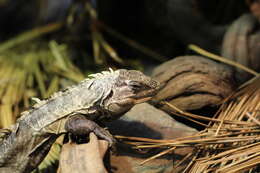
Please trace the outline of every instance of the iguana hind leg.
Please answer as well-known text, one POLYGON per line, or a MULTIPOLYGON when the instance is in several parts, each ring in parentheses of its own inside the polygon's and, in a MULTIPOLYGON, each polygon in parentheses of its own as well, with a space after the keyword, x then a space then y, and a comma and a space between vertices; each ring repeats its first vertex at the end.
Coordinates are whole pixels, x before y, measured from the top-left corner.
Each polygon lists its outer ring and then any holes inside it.
POLYGON ((84 135, 88 135, 90 132, 94 132, 96 136, 100 137, 100 138, 105 140, 108 141, 109 145, 110 146, 111 146, 115 143, 115 139, 114 138, 108 131, 101 127, 93 121, 89 120, 85 117, 82 115, 75 115, 71 117, 70 117, 65 124, 65 130, 75 135, 80 135, 80 136, 84 135))

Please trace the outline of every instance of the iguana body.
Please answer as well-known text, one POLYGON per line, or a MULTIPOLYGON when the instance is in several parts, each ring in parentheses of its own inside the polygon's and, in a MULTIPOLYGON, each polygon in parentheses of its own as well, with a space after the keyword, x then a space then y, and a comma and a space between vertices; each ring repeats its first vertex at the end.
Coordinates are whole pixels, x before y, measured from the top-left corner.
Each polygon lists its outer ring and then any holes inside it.
POLYGON ((59 135, 66 132, 65 125, 68 118, 74 115, 84 115, 87 119, 96 121, 117 118, 132 108, 132 106, 139 102, 142 102, 147 100, 156 93, 159 87, 159 83, 146 76, 141 72, 133 70, 124 70, 120 70, 107 72, 103 72, 99 74, 92 75, 93 79, 86 79, 79 84, 57 93, 47 100, 39 102, 30 111, 23 113, 22 117, 17 122, 12 128, 11 134, 2 141, 0 143, 0 172, 15 173, 29 172, 35 168, 41 162, 48 152, 51 146, 59 135))

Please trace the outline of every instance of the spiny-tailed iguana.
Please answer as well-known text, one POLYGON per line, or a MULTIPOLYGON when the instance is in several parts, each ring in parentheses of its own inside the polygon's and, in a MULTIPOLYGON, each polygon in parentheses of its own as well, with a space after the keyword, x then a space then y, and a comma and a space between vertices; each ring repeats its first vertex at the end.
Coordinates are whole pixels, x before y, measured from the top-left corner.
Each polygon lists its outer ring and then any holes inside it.
POLYGON ((56 93, 47 100, 40 101, 30 110, 23 113, 21 117, 11 129, 11 133, 4 139, 0 143, 0 172, 9 173, 22 173, 29 172, 36 168, 46 155, 52 145, 60 134, 67 133, 68 131, 82 134, 86 132, 85 124, 89 123, 88 127, 95 132, 97 136, 107 139, 110 143, 113 141, 107 132, 95 124, 90 122, 113 119, 117 118, 132 108, 135 104, 146 101, 156 94, 159 88, 159 83, 138 71, 121 69, 114 71, 112 70, 92 75, 91 78, 86 79, 77 85, 68 88, 63 91, 56 93), (85 123, 80 123, 82 118, 75 118, 76 120, 71 122, 72 119, 78 115, 86 117, 85 123), (79 124, 79 128, 77 130, 77 124, 79 124))

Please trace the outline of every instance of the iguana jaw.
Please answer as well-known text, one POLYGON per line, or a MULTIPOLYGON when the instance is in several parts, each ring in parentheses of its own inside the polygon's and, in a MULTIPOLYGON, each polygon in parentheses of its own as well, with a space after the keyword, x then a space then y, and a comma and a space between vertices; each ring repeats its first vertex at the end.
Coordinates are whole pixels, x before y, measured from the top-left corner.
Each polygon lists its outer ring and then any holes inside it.
POLYGON ((160 88, 159 85, 157 88, 153 88, 151 89, 145 90, 136 94, 129 98, 132 98, 134 100, 134 104, 137 104, 142 103, 148 101, 152 99, 152 97, 156 95, 160 88))
POLYGON ((138 104, 151 100, 152 97, 148 97, 144 98, 138 99, 134 101, 134 104, 138 104))
POLYGON ((142 91, 138 91, 140 92, 134 94, 131 98, 133 98, 137 100, 142 99, 149 97, 150 98, 156 95, 160 89, 161 88, 159 84, 158 87, 154 88, 149 88, 149 89, 147 88, 142 91))

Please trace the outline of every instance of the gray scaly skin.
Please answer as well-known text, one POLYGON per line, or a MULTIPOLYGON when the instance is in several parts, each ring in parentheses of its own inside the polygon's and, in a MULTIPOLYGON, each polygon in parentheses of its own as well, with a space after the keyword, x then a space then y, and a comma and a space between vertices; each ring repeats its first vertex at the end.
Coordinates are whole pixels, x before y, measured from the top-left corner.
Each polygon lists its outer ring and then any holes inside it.
POLYGON ((77 85, 73 86, 55 94, 46 100, 40 101, 34 106, 34 108, 24 113, 14 126, 12 126, 10 135, 0 142, 0 172, 11 173, 22 173, 29 172, 36 168, 44 158, 48 152, 51 146, 55 141, 59 135, 67 132, 65 127, 68 120, 75 115, 82 115, 89 120, 100 121, 105 120, 116 119, 131 109, 134 105, 148 100, 157 93, 159 86, 158 82, 138 71, 119 69, 121 70, 112 71, 112 70, 92 75, 92 78, 86 79, 77 85))

